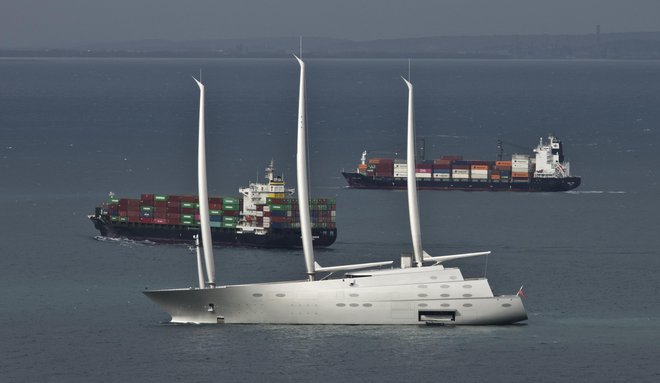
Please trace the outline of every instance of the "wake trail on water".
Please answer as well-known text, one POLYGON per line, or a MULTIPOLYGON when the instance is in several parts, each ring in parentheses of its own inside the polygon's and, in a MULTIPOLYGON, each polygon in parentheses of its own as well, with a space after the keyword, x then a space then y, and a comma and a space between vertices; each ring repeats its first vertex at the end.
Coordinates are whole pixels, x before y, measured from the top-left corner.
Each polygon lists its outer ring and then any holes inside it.
POLYGON ((624 191, 609 191, 596 190, 592 191, 568 191, 564 193, 571 194, 625 194, 628 192, 624 191))
POLYGON ((152 241, 146 240, 141 241, 133 240, 123 237, 115 238, 117 237, 107 237, 98 235, 100 236, 94 236, 94 239, 101 242, 117 243, 121 246, 127 246, 131 247, 138 246, 153 246, 158 244, 152 241))

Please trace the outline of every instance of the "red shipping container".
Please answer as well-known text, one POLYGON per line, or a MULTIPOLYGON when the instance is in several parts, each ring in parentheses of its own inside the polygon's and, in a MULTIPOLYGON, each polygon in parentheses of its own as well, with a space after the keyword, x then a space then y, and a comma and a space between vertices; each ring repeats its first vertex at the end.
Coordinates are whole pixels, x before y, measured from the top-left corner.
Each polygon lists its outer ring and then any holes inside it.
POLYGON ((155 201, 154 204, 155 207, 166 208, 168 206, 167 201, 155 201))
POLYGON ((144 223, 152 223, 154 222, 154 218, 140 217, 139 220, 139 222, 144 223))
POLYGON ((161 218, 155 217, 157 218, 154 218, 153 222, 157 224, 166 224, 168 223, 166 218, 161 218))

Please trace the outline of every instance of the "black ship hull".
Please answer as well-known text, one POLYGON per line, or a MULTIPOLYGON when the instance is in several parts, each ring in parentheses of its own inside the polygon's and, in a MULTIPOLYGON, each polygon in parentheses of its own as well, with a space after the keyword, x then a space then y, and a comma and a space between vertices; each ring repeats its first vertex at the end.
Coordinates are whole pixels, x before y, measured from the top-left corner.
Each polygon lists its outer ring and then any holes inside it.
MULTIPOLYGON (((199 234, 199 228, 194 226, 176 225, 165 225, 119 222, 109 222, 102 217, 89 216, 96 228, 104 237, 119 238, 124 238, 141 241, 146 240, 158 243, 194 243, 193 235, 199 234)), ((267 234, 259 234, 243 232, 233 228, 219 228, 211 227, 213 242, 215 246, 259 247, 264 248, 302 248, 301 233, 299 229, 269 229, 267 234)), ((326 247, 335 243, 337 232, 336 228, 312 228, 313 247, 326 247)))
MULTIPOLYGON (((581 182, 581 177, 566 177, 564 178, 532 178, 528 181, 522 182, 517 181, 483 180, 462 180, 437 178, 421 179, 417 179, 417 188, 420 190, 450 190, 473 191, 511 191, 534 192, 562 192, 571 190, 577 188, 581 182)), ((342 172, 350 188, 363 189, 407 189, 407 178, 382 177, 373 177, 353 172, 342 172)))

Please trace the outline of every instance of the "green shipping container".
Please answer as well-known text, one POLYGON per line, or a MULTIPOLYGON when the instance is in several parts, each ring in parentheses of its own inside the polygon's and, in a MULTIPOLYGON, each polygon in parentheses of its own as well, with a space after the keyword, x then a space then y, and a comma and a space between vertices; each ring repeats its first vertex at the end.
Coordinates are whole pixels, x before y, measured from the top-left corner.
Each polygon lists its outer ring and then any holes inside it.
POLYGON ((181 207, 186 208, 194 208, 196 207, 195 205, 197 204, 190 202, 182 202, 181 205, 181 207))
POLYGON ((224 216, 223 218, 223 222, 228 223, 236 223, 238 219, 237 217, 229 216, 224 216))
POLYGON ((223 205, 226 204, 230 204, 230 205, 234 204, 238 204, 239 200, 236 198, 230 198, 232 197, 227 198, 223 197, 223 205))
POLYGON ((146 212, 150 212, 154 211, 154 207, 152 206, 142 206, 140 207, 141 211, 146 212))
POLYGON ((211 223, 210 221, 210 227, 215 227, 219 228, 222 227, 222 222, 216 222, 212 221, 211 223))
POLYGON ((209 210, 209 214, 212 215, 222 215, 222 211, 220 210, 209 210))
POLYGON ((223 210, 230 211, 235 211, 239 210, 238 205, 239 204, 229 204, 225 205, 223 202, 223 210))
POLYGON ((168 200, 168 196, 166 195, 157 195, 154 197, 155 201, 166 201, 168 200))

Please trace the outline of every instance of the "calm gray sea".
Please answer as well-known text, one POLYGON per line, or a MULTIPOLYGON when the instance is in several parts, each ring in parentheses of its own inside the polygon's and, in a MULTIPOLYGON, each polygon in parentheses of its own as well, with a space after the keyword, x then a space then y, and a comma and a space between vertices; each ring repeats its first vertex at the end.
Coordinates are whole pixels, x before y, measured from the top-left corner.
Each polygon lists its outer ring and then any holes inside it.
MULTIPOLYGON (((181 287, 196 285, 195 259, 186 247, 95 240, 96 233, 86 216, 112 191, 128 198, 144 193, 196 193, 196 142, 198 90, 191 77, 202 70, 207 89, 207 126, 210 194, 224 196, 237 195, 237 188, 257 179, 271 158, 295 187, 295 136, 298 65, 292 60, 105 59, 0 59, 0 381, 5 382, 46 381, 50 382, 349 381, 434 381, 545 382, 568 381, 659 382, 657 358, 660 339, 659 270, 660 62, 608 61, 501 61, 415 60, 412 64, 418 136, 425 137, 428 157, 459 153, 470 159, 495 159, 497 138, 504 140, 506 153, 526 152, 550 132, 562 139, 574 174, 584 177, 582 186, 574 192, 532 194, 422 191, 420 197, 424 248, 431 254, 493 250, 490 258, 456 261, 467 276, 487 275, 496 293, 513 293, 524 283, 529 320, 523 325, 492 327, 357 326, 177 326, 165 324, 169 317, 140 293, 144 288, 181 287)), ((376 155, 400 152, 405 148, 406 88, 399 76, 408 72, 407 60, 312 60, 307 60, 309 137, 312 195, 337 199, 338 242, 328 250, 317 251, 317 260, 324 265, 396 259, 411 248, 404 192, 347 190, 339 171, 356 167, 363 149, 376 155)), ((305 270, 301 251, 234 249, 215 250, 220 283, 239 283, 302 278, 305 270)))

